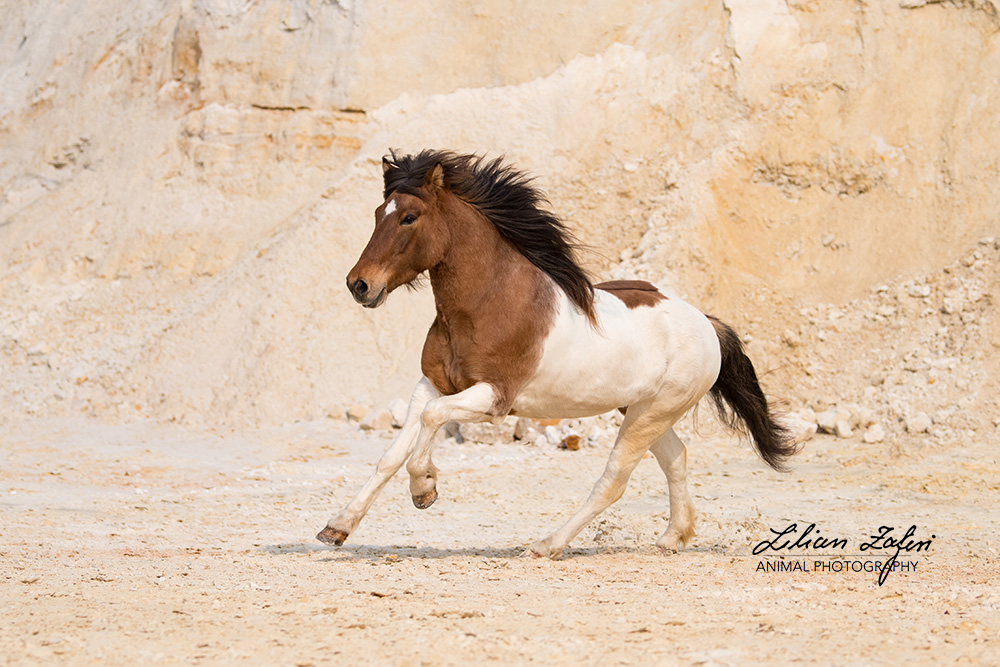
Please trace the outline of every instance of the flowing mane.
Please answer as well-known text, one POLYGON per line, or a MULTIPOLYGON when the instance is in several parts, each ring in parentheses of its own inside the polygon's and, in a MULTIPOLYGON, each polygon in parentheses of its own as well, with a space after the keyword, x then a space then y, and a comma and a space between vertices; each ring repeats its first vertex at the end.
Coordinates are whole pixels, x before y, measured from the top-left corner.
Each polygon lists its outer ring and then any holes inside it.
POLYGON ((547 201, 544 196, 532 183, 532 179, 504 162, 503 157, 490 160, 474 155, 461 155, 448 151, 425 150, 416 155, 400 156, 393 151, 384 175, 384 195, 386 199, 394 192, 417 194, 429 170, 439 163, 443 167, 445 188, 480 211, 495 227, 502 237, 555 282, 590 320, 594 319, 594 286, 574 257, 575 241, 563 222, 545 208, 547 201))

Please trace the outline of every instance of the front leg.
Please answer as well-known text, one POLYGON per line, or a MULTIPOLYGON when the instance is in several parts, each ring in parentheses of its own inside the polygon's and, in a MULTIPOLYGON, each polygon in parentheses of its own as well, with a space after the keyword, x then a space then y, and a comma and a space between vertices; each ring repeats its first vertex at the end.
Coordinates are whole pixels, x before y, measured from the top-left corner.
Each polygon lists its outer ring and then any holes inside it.
POLYGON ((440 428, 449 421, 466 422, 479 422, 495 420, 498 416, 491 414, 495 401, 495 393, 491 385, 484 383, 478 383, 465 390, 449 396, 441 396, 428 402, 421 416, 421 427, 416 446, 407 464, 407 470, 410 475, 410 488, 414 505, 420 509, 427 509, 437 498, 436 484, 437 470, 431 461, 431 447, 434 437, 440 428))
POLYGON ((413 391, 402 430, 377 463, 376 470, 358 493, 348 504, 344 510, 330 520, 327 526, 317 535, 317 539, 325 543, 340 546, 369 510, 376 497, 391 477, 396 473, 412 452, 417 442, 421 429, 421 416, 429 402, 440 395, 427 378, 422 378, 413 391))

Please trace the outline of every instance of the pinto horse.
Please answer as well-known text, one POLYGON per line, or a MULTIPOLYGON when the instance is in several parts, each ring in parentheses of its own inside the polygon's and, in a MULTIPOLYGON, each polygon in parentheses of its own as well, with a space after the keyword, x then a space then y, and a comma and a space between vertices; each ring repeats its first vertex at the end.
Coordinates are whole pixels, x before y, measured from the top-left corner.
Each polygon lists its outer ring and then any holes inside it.
POLYGON ((563 223, 545 208, 545 199, 529 178, 503 161, 441 151, 424 151, 416 155, 383 157, 384 203, 376 209, 374 233, 346 281, 355 300, 369 309, 381 306, 392 291, 428 272, 437 312, 422 349, 422 377, 412 394, 404 425, 358 494, 317 536, 320 541, 339 546, 357 526, 387 482, 405 462, 414 506, 425 510, 437 499, 437 472, 430 453, 435 435, 446 422, 498 422, 508 415, 542 418, 578 418, 620 409, 625 415, 605 470, 582 508, 550 536, 531 545, 527 554, 556 558, 590 521, 622 496, 630 475, 646 452, 651 450, 669 482, 669 523, 655 543, 666 553, 674 552, 694 535, 694 511, 686 486, 686 447, 671 427, 709 392, 729 427, 748 433, 762 459, 778 471, 796 450, 786 430, 775 420, 740 340, 731 327, 643 281, 612 281, 593 285, 573 257, 574 244, 563 223))

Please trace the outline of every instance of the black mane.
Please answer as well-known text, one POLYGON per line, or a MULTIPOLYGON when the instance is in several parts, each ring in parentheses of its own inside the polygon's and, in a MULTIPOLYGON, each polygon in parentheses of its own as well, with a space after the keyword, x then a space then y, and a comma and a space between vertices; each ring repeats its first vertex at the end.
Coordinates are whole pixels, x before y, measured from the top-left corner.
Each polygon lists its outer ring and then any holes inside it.
POLYGON ((475 155, 461 155, 447 151, 425 150, 416 155, 400 156, 393 151, 387 161, 384 176, 384 196, 386 200, 394 192, 417 194, 429 171, 439 163, 443 168, 445 188, 477 209, 494 225, 498 232, 533 264, 553 279, 576 306, 593 320, 593 306, 594 288, 586 273, 575 260, 573 253, 576 246, 571 234, 563 223, 545 208, 547 201, 542 193, 532 185, 532 179, 505 163, 502 157, 490 160, 475 155))

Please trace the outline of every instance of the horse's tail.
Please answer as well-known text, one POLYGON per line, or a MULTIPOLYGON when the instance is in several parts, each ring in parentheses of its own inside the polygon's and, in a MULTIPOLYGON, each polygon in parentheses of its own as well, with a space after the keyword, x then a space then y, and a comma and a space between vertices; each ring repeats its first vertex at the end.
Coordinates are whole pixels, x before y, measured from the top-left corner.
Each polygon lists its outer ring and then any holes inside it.
POLYGON ((709 316, 718 336, 721 350, 721 364, 719 376, 710 391, 721 419, 729 428, 749 435, 758 454, 769 466, 778 471, 787 471, 785 460, 799 451, 787 428, 775 421, 750 359, 745 353, 742 341, 731 327, 709 316))

